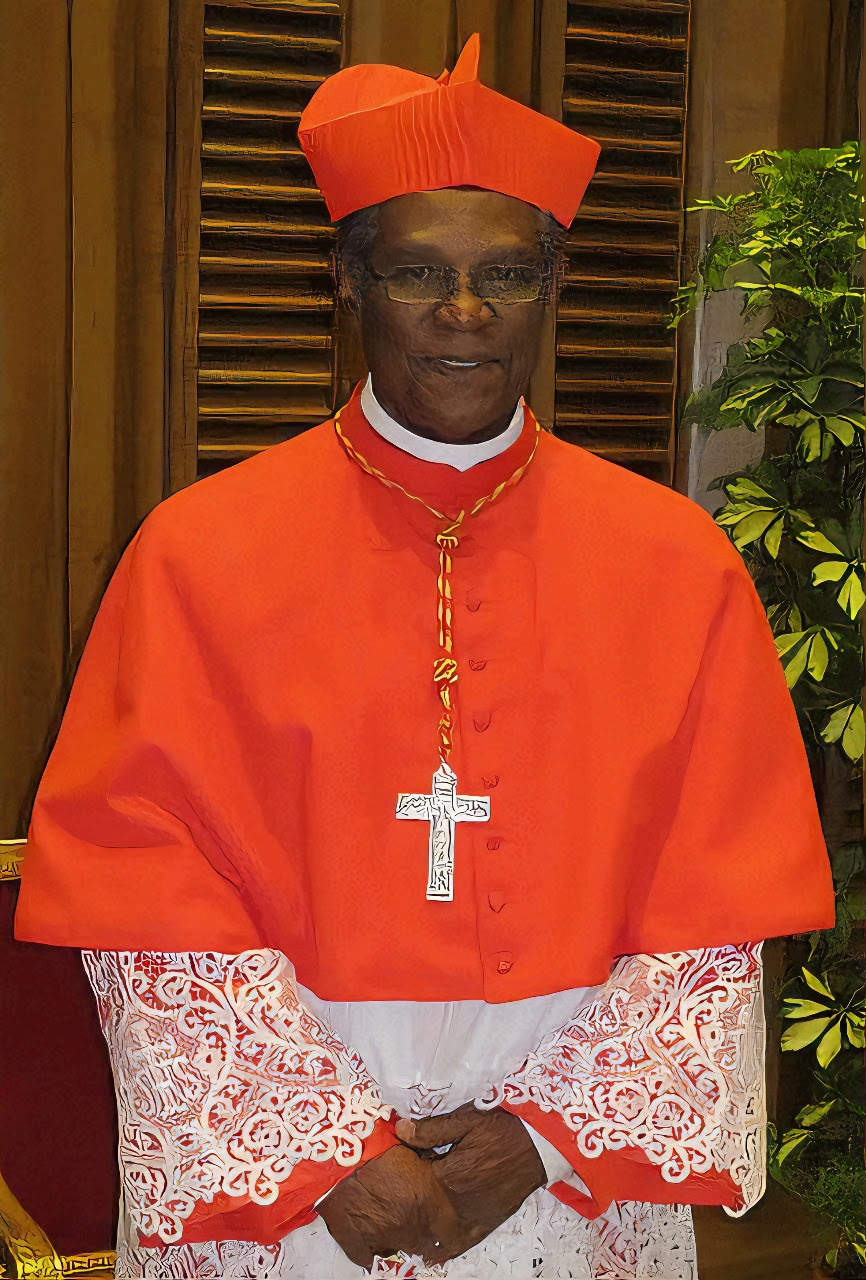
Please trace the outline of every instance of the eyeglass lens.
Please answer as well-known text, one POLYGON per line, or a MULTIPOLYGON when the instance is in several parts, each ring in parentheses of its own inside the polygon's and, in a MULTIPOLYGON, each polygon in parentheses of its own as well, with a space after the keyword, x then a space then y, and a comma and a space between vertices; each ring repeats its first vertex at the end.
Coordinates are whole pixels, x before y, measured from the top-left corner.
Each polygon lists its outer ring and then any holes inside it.
MULTIPOLYGON (((479 299, 509 302, 537 300, 543 291, 545 279, 542 267, 526 264, 495 264, 471 269, 468 275, 470 291, 479 299)), ((394 301, 418 302, 439 300, 447 301, 456 294, 459 284, 459 273, 454 267, 437 265, 398 266, 382 277, 387 295, 394 301)))

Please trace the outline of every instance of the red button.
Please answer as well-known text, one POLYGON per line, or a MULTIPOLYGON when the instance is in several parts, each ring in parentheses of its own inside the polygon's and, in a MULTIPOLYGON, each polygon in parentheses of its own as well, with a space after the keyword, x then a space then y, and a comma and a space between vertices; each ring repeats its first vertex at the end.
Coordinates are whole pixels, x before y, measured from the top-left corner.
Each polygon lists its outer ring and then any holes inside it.
POLYGON ((489 727, 491 720, 491 712, 483 712, 473 717, 473 724, 477 732, 483 732, 489 727))
POLYGON ((492 838, 487 840, 487 849, 494 851, 499 849, 502 843, 502 838, 492 838))
POLYGON ((488 902, 491 910, 497 913, 501 911, 506 903, 504 895, 500 892, 493 891, 488 894, 488 902))
POLYGON ((497 965, 497 972, 501 974, 505 974, 509 972, 512 966, 512 962, 504 960, 500 960, 497 965))
POLYGON ((487 663, 487 660, 481 660, 469 659, 469 667, 474 671, 478 671, 483 670, 487 663))
POLYGON ((483 776, 483 782, 485 787, 492 789, 498 785, 499 780, 499 775, 494 774, 489 776, 483 776))

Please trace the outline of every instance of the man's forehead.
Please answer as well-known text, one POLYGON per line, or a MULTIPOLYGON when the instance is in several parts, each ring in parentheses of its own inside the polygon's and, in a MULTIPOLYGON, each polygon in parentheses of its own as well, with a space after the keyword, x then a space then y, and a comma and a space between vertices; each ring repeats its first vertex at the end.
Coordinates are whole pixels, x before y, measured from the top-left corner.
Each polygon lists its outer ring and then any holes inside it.
POLYGON ((539 228, 539 212, 534 206, 496 192, 447 188, 441 190, 410 194, 390 200, 381 206, 378 221, 381 242, 415 248, 437 247, 445 243, 483 249, 494 244, 498 247, 518 249, 537 240, 539 228))

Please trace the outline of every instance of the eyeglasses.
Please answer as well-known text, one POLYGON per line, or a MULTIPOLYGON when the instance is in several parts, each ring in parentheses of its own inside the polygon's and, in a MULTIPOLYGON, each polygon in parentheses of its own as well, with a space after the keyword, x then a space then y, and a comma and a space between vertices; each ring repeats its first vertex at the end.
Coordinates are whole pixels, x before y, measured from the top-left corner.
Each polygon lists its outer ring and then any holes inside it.
MULTIPOLYGON (((468 273, 469 290, 482 301, 496 301, 509 304, 535 301, 546 295, 551 274, 540 265, 516 264, 497 264, 473 268, 468 273)), ((370 273, 381 282, 390 300, 407 303, 421 303, 451 300, 457 293, 461 274, 455 267, 438 265, 408 265, 395 267, 387 273, 380 273, 368 266, 370 273)))

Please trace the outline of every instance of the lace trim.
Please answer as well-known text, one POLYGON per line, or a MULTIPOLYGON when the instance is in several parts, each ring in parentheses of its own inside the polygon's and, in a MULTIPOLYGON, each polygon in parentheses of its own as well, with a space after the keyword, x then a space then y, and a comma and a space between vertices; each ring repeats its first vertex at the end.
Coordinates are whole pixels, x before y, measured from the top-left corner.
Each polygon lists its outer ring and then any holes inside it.
POLYGON ((273 1203, 298 1161, 307 1160, 355 1165, 377 1120, 390 1115, 356 1053, 341 1043, 297 999, 293 968, 281 952, 265 950, 227 956, 214 953, 82 952, 85 968, 94 991, 113 1066, 119 1113, 119 1152, 124 1192, 132 1223, 141 1235, 157 1236, 168 1244, 181 1240, 184 1222, 199 1203, 210 1204, 219 1192, 264 1206, 273 1203))
POLYGON ((542 1190, 529 1197, 518 1212, 482 1242, 442 1267, 428 1267, 419 1259, 379 1260, 371 1273, 351 1264, 330 1236, 320 1219, 291 1233, 281 1245, 266 1248, 241 1242, 223 1242, 169 1247, 155 1255, 153 1250, 119 1247, 116 1271, 117 1280, 211 1280, 212 1276, 230 1280, 349 1280, 372 1276, 379 1280, 649 1280, 697 1280, 696 1248, 689 1206, 619 1202, 594 1221, 585 1220, 542 1190))
POLYGON ((726 1171, 741 1190, 744 1205, 729 1215, 740 1216, 764 1194, 766 1157, 765 1030, 759 943, 661 955, 641 954, 620 959, 598 998, 579 1009, 572 1022, 552 1031, 522 1067, 476 1101, 479 1106, 535 1104, 545 1112, 555 1112, 574 1134, 577 1151, 586 1158, 625 1148, 640 1149, 668 1182, 678 1184, 695 1175, 726 1171))

